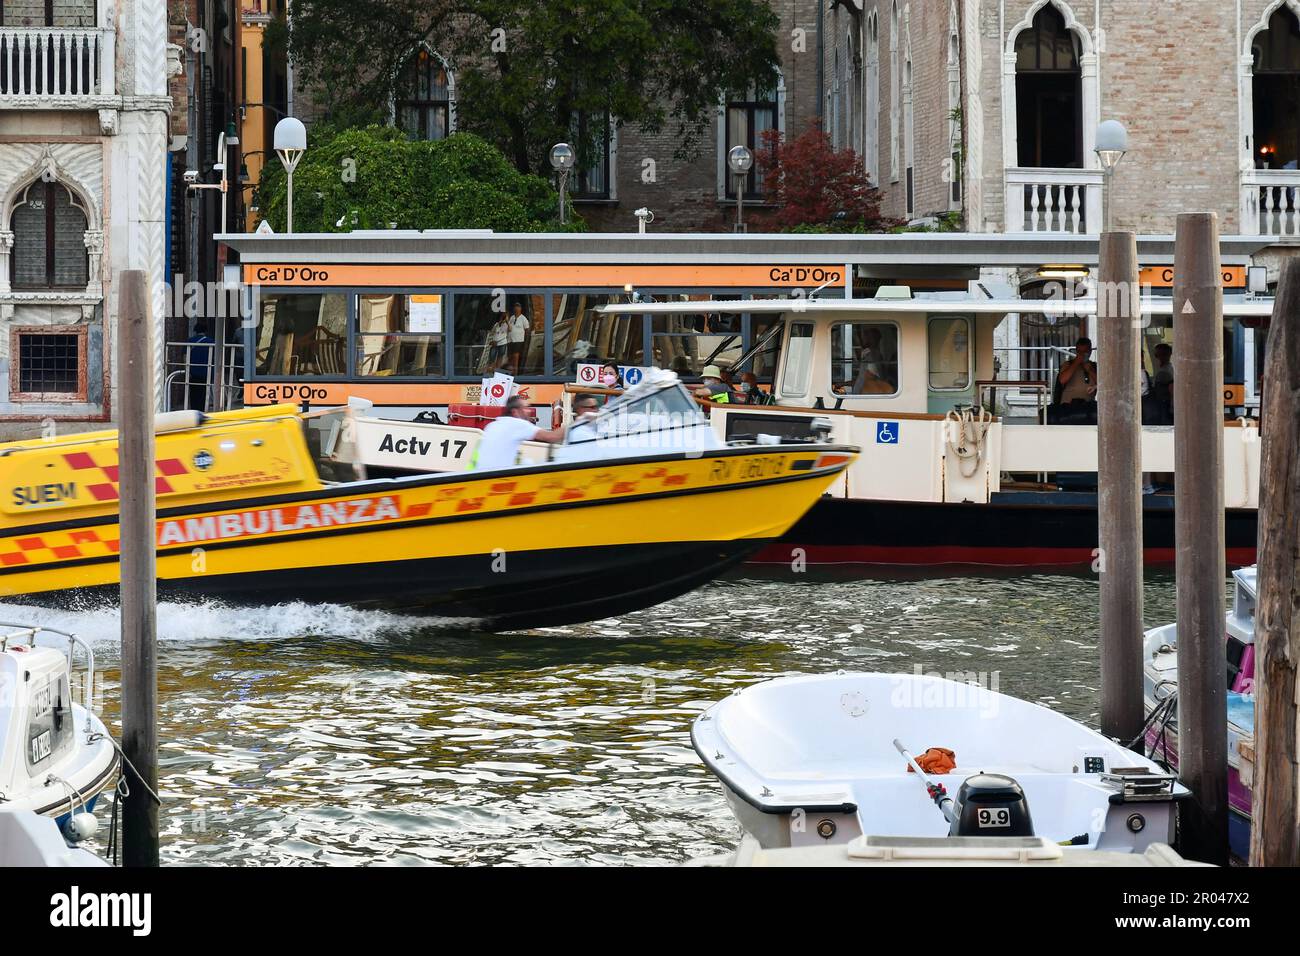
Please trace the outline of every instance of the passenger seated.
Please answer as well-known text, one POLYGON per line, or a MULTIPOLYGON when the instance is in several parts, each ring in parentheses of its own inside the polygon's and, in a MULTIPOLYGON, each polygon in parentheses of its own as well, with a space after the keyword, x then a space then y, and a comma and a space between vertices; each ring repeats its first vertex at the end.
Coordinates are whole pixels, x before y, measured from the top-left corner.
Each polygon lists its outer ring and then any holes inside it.
POLYGON ((765 405, 774 403, 772 396, 762 390, 758 383, 757 378, 753 372, 746 371, 741 374, 741 380, 739 389, 738 400, 744 403, 754 405, 765 405))
POLYGON ((1097 423, 1097 365, 1091 361, 1092 344, 1090 338, 1082 337, 1076 341, 1074 357, 1062 365, 1057 377, 1054 392, 1054 403, 1047 408, 1047 424, 1065 424, 1076 425, 1097 423))

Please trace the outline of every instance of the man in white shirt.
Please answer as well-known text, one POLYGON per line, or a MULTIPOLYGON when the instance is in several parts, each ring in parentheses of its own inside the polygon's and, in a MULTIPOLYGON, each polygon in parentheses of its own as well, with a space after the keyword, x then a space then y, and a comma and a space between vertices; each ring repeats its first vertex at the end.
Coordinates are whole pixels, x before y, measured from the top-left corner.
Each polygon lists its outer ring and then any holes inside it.
POLYGON ((527 316, 523 314, 523 306, 519 303, 515 303, 512 314, 508 317, 507 348, 506 364, 510 366, 513 374, 518 375, 523 362, 525 342, 527 334, 530 329, 530 322, 527 316))
POLYGON ((486 426, 476 452, 473 466, 475 470, 484 471, 511 467, 515 465, 520 446, 526 441, 537 441, 549 443, 559 443, 564 440, 565 428, 549 430, 541 429, 528 419, 528 405, 523 397, 516 395, 506 400, 505 413, 486 426))

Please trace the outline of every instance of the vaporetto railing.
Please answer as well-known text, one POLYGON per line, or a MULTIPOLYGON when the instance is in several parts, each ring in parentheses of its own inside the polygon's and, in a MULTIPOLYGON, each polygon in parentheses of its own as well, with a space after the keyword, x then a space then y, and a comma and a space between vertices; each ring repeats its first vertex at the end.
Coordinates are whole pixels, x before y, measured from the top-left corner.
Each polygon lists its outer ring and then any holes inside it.
POLYGON ((0 31, 0 97, 52 97, 105 96, 114 95, 114 30, 107 28, 74 28, 44 27, 24 28, 2 27, 0 31))

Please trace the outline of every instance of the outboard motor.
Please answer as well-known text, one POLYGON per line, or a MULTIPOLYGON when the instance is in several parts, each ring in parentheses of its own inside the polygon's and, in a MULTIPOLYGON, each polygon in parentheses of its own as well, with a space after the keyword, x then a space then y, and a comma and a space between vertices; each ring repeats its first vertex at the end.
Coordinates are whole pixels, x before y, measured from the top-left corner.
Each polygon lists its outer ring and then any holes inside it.
POLYGON ((991 773, 980 773, 967 778, 962 784, 954 802, 949 836, 998 836, 1017 837, 1034 835, 1032 822, 1024 791, 1015 779, 1006 775, 991 773))

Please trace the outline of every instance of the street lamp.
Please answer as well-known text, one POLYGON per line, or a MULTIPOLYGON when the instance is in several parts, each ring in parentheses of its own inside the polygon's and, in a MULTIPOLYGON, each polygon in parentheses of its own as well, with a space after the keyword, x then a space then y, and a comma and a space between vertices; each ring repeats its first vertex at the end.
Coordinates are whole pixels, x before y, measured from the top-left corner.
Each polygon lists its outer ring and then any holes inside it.
POLYGON ((1096 134, 1095 151, 1103 171, 1105 181, 1102 195, 1103 213, 1103 232, 1111 232, 1111 194, 1115 169, 1127 151, 1127 131, 1121 123, 1115 120, 1107 120, 1098 125, 1096 134))
POLYGON ((273 135, 273 147, 285 168, 287 176, 287 233, 292 233, 293 225, 293 174, 306 148, 306 132, 303 123, 294 117, 286 117, 277 122, 273 135))
POLYGON ((734 231, 738 233, 746 232, 743 220, 743 204, 746 180, 753 165, 753 152, 743 145, 736 145, 728 152, 727 161, 730 171, 736 178, 737 216, 734 231))
POLYGON ((576 160, 575 152, 569 144, 561 142, 552 147, 549 157, 551 166, 559 174, 560 208, 559 218, 561 225, 566 224, 566 195, 568 178, 576 160))

